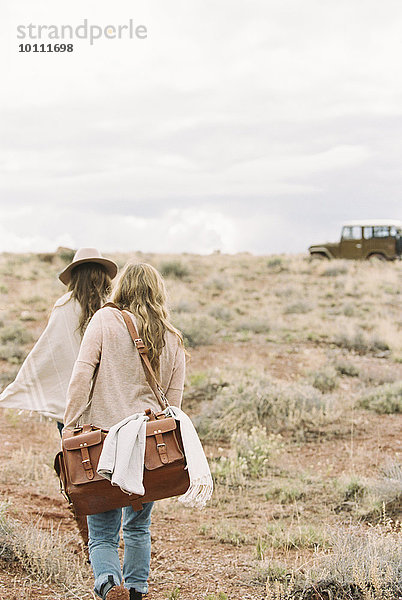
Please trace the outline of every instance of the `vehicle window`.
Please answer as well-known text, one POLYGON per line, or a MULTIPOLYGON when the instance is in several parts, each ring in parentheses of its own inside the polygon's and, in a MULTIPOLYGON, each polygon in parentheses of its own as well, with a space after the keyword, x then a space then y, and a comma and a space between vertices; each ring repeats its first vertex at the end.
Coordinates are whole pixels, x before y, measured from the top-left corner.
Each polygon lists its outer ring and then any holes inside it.
POLYGON ((380 238, 389 237, 389 227, 387 226, 376 226, 378 227, 373 227, 373 237, 380 238))
POLYGON ((361 227, 359 226, 347 226, 343 228, 342 235, 342 239, 347 240, 357 240, 361 239, 361 227))
POLYGON ((390 229, 390 236, 393 237, 397 237, 401 235, 400 229, 399 231, 395 226, 392 226, 390 229))
POLYGON ((371 227, 364 227, 363 230, 363 238, 366 239, 371 239, 373 236, 373 228, 371 227))

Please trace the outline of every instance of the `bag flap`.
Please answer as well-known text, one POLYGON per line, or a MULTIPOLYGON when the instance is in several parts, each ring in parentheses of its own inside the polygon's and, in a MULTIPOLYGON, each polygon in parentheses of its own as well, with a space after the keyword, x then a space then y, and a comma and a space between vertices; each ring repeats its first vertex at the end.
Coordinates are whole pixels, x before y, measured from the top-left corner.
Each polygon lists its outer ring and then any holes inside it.
POLYGON ((149 436, 154 435, 157 433, 165 433, 169 431, 172 431, 176 429, 176 423, 175 419, 171 417, 166 417, 168 418, 153 420, 146 423, 146 435, 149 436))
POLYGON ((98 429, 92 431, 76 435, 69 437, 62 437, 62 443, 63 449, 70 450, 74 450, 79 449, 82 447, 88 447, 96 445, 102 442, 102 429, 98 429))

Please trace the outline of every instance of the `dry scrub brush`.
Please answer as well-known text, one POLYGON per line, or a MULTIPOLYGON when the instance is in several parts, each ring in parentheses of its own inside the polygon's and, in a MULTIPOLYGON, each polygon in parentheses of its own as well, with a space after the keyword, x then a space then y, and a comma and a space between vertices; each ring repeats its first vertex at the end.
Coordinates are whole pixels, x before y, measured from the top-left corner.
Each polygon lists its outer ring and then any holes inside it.
POLYGON ((0 559, 6 562, 12 562, 17 561, 26 572, 31 576, 43 584, 49 584, 54 583, 65 590, 64 597, 87 598, 92 597, 87 591, 90 585, 87 566, 83 554, 77 551, 77 535, 61 533, 57 528, 51 527, 50 531, 41 529, 39 519, 36 523, 24 524, 7 516, 7 504, 3 503, 0 507, 0 559))
POLYGON ((274 571, 271 566, 272 575, 268 577, 266 585, 266 600, 398 600, 402 592, 402 540, 400 524, 387 521, 369 529, 358 525, 329 530, 327 542, 331 549, 316 556, 313 566, 290 570, 282 566, 282 577, 278 577, 279 567, 274 571))
POLYGON ((220 390, 212 402, 204 404, 199 415, 195 419, 199 433, 204 440, 229 440, 233 432, 240 430, 248 432, 255 426, 259 426, 269 432, 291 432, 299 438, 303 438, 310 433, 319 430, 322 426, 339 418, 340 408, 335 398, 321 393, 311 386, 303 383, 288 383, 276 381, 260 375, 249 373, 239 377, 237 381, 220 390))

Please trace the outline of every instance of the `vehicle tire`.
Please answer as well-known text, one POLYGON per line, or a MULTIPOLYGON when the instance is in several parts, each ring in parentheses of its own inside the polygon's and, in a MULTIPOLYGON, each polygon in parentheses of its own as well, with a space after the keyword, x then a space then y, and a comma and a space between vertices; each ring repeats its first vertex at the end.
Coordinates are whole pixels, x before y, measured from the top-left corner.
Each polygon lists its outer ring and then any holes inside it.
POLYGON ((368 260, 375 262, 376 261, 386 261, 386 257, 382 254, 378 253, 373 253, 375 254, 371 254, 368 258, 368 260))

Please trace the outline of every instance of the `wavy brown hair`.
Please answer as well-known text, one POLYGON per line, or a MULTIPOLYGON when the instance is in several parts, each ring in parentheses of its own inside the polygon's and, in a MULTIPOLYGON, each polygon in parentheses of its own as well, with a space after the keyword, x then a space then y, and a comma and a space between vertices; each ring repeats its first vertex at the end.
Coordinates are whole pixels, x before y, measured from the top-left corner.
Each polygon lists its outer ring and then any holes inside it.
POLYGON ((165 344, 164 337, 166 330, 173 332, 183 346, 183 338, 179 331, 170 323, 167 302, 167 296, 163 278, 155 268, 145 263, 129 264, 125 266, 114 291, 112 300, 121 309, 129 310, 135 316, 139 334, 148 348, 150 361, 155 372, 159 372, 160 360, 160 355, 165 344))
POLYGON ((71 271, 71 279, 68 286, 68 291, 72 292, 71 297, 77 300, 81 307, 81 313, 79 321, 79 330, 82 337, 89 321, 97 310, 100 309, 109 296, 111 289, 111 280, 105 268, 100 264, 93 262, 87 262, 77 266, 71 271))

